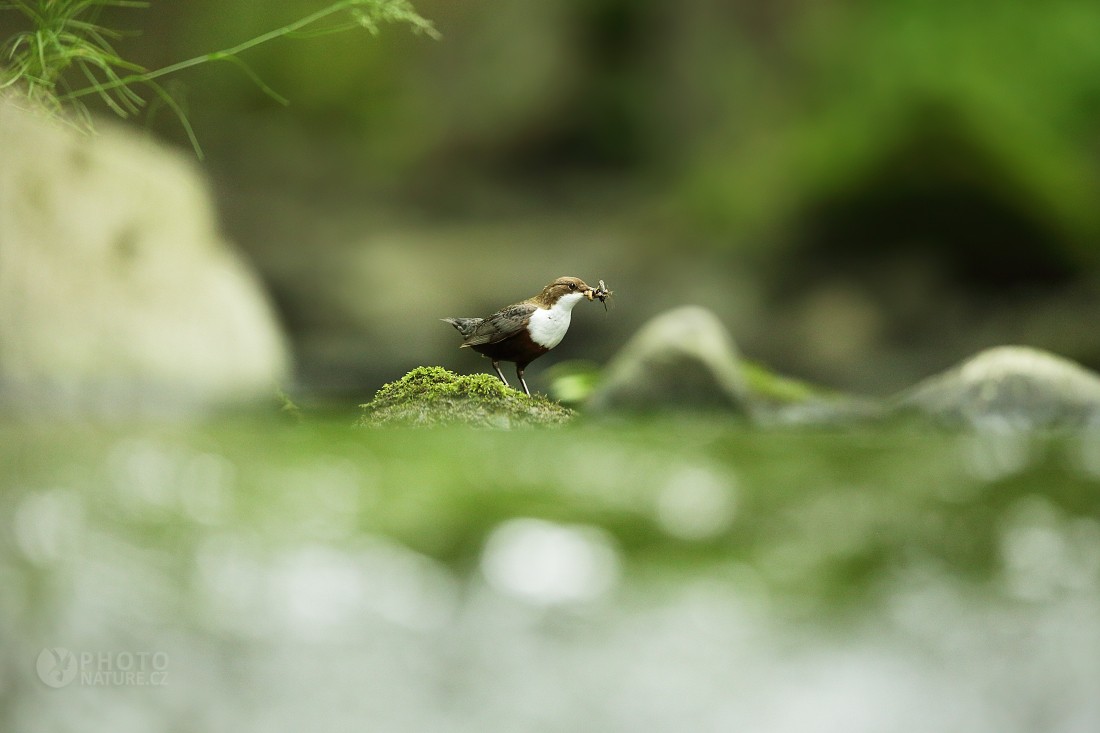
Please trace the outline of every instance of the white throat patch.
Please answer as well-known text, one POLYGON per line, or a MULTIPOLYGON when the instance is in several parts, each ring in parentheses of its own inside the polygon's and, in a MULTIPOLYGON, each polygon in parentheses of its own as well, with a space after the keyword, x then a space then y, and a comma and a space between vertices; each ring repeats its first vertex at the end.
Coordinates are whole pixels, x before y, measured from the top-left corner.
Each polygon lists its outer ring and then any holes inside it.
POLYGON ((571 312, 574 306, 585 296, 580 292, 562 295, 550 309, 537 308, 530 316, 529 331, 533 341, 544 348, 551 349, 560 343, 567 331, 571 320, 571 312))

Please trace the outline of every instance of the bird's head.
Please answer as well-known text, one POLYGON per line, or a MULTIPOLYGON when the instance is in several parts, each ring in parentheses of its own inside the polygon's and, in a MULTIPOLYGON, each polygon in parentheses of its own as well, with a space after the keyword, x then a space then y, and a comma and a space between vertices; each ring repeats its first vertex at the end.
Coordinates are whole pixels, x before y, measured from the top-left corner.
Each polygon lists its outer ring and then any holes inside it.
MULTIPOLYGON (((539 299, 550 304, 557 302, 560 298, 574 294, 591 299, 592 288, 579 278, 563 276, 544 287, 539 299)), ((576 298, 570 300, 580 300, 576 298)))

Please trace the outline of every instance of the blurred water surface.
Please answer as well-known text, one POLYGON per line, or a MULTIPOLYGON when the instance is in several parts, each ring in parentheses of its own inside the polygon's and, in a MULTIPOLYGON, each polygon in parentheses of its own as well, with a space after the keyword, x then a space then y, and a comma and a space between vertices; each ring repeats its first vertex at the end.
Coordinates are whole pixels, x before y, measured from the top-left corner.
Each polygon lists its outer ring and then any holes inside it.
POLYGON ((872 431, 772 432, 707 419, 581 425, 553 432, 357 431, 343 419, 289 426, 245 418, 198 426, 92 429, 1 426, 0 625, 0 728, 34 731, 562 730, 1087 731, 1100 725, 1100 436, 953 435, 898 428, 872 431))

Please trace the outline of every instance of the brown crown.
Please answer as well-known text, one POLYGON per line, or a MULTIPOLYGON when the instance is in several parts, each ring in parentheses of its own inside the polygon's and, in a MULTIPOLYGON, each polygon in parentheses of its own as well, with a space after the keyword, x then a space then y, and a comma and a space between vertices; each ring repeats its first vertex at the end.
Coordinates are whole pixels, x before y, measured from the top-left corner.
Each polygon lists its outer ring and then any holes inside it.
POLYGON ((593 289, 580 279, 575 277, 562 276, 544 287, 541 293, 531 298, 529 302, 535 303, 541 307, 549 308, 562 296, 573 292, 580 293, 586 296, 593 289))

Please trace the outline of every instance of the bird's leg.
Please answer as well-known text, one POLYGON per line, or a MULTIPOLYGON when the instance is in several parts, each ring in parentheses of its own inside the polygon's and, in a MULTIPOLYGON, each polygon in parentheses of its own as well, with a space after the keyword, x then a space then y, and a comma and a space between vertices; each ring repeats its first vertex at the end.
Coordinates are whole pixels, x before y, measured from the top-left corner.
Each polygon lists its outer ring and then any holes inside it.
POLYGON ((524 368, 517 365, 517 376, 521 384, 526 395, 530 397, 531 393, 525 381, 524 376, 524 368))
POLYGON ((505 377, 499 366, 499 362, 496 360, 492 360, 492 365, 498 376, 506 387, 510 387, 510 386, 505 377))

